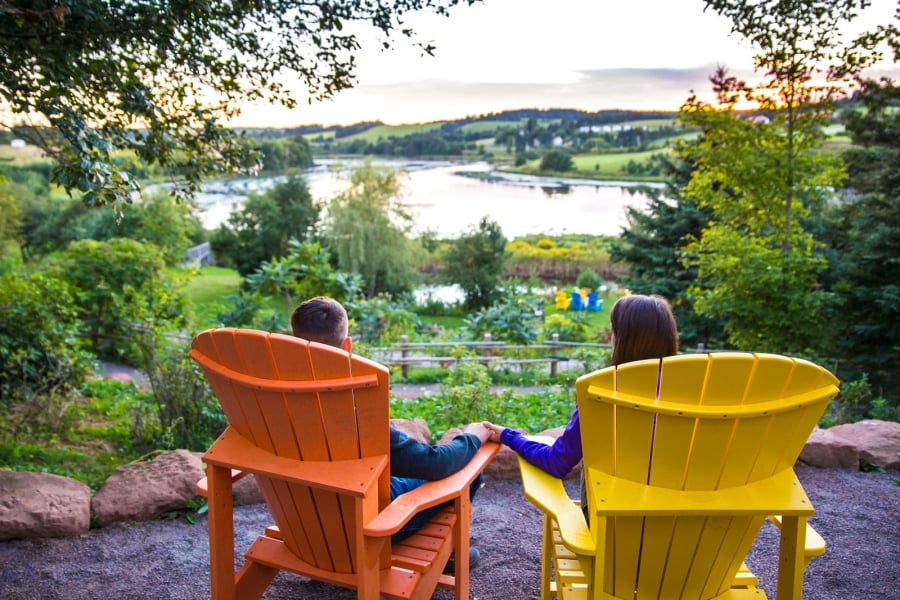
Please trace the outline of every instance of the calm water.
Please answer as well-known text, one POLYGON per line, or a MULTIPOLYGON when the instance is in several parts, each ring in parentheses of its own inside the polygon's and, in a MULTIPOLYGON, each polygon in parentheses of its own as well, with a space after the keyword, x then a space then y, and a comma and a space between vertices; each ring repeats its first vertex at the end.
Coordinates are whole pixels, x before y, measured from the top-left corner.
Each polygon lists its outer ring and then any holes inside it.
MULTIPOLYGON (((617 236, 626 222, 626 208, 644 208, 648 196, 636 189, 637 184, 628 183, 506 175, 493 170, 487 163, 456 164, 445 162, 381 161, 377 163, 404 170, 402 200, 414 215, 416 233, 431 231, 440 237, 452 237, 476 227, 481 218, 486 216, 498 223, 507 239, 528 234, 580 233, 617 236), (462 172, 490 172, 497 181, 485 181, 459 174, 462 172)), ((249 193, 264 191, 280 178, 249 178, 208 183, 197 197, 197 203, 202 209, 201 218, 206 228, 214 228, 226 220, 233 207, 241 205, 249 193)), ((317 166, 304 173, 314 200, 324 204, 342 186, 344 179, 337 175, 330 161, 317 161, 317 166)))

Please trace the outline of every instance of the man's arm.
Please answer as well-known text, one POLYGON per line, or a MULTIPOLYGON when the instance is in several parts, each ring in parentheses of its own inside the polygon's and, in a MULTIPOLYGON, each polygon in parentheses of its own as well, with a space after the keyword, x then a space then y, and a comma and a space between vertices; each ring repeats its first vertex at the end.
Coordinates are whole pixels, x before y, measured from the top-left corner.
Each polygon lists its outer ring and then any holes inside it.
POLYGON ((457 471, 468 463, 480 447, 483 442, 489 439, 490 432, 481 423, 468 425, 462 433, 447 443, 434 446, 420 442, 393 428, 390 429, 391 457, 390 469, 392 476, 430 480, 441 479, 457 471))

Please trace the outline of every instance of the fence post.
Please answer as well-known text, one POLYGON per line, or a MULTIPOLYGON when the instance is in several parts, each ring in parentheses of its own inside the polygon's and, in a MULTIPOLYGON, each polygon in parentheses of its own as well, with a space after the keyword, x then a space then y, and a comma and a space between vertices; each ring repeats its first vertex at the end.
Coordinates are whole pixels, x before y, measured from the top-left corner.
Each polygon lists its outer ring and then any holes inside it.
MULTIPOLYGON (((491 347, 486 345, 483 349, 482 354, 484 358, 482 362, 484 365, 489 366, 490 362, 489 358, 491 354, 491 347)), ((488 343, 488 344, 492 342, 492 333, 485 333, 484 338, 484 342, 488 343)))
POLYGON ((559 333, 553 333, 551 337, 551 345, 554 346, 552 358, 550 362, 550 377, 555 378, 557 374, 557 368, 558 362, 556 359, 558 347, 555 346, 559 341, 559 333))
MULTIPOLYGON (((409 340, 408 335, 404 334, 405 335, 401 335, 400 343, 401 349, 401 359, 406 359, 408 356, 408 350, 407 345, 409 340)), ((402 376, 404 379, 408 379, 409 365, 405 360, 402 360, 401 369, 402 376)))

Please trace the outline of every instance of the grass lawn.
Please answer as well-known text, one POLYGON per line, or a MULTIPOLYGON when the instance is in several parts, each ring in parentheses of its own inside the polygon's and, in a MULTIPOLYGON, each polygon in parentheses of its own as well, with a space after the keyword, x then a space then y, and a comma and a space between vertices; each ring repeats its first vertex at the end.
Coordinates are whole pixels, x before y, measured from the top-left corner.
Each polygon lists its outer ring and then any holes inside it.
POLYGON ((222 301, 225 296, 237 293, 240 283, 240 277, 236 270, 213 266, 205 266, 200 269, 199 274, 189 285, 187 292, 197 307, 213 302, 222 301))
POLYGON ((213 266, 204 266, 199 271, 197 275, 190 283, 187 288, 187 294, 191 301, 202 326, 214 326, 216 316, 227 304, 226 297, 237 294, 240 284, 240 277, 236 270, 213 266))

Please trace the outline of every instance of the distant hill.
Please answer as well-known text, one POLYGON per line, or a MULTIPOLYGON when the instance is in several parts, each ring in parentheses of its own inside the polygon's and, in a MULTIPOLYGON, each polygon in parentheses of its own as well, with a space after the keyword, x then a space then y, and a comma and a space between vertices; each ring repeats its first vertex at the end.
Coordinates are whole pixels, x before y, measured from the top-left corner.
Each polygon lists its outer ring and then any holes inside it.
POLYGON ((304 136, 308 138, 323 138, 345 139, 378 128, 402 128, 406 130, 416 128, 422 130, 463 128, 468 125, 479 123, 484 124, 476 130, 484 137, 484 133, 489 131, 492 124, 508 127, 512 123, 525 124, 530 118, 542 123, 550 121, 571 122, 576 126, 607 125, 646 120, 674 119, 677 115, 677 111, 646 111, 615 109, 592 112, 578 109, 562 108, 541 109, 535 108, 520 109, 469 116, 460 119, 425 123, 402 124, 389 126, 380 121, 367 121, 346 125, 324 126, 320 124, 311 124, 282 129, 270 128, 250 128, 245 130, 248 134, 259 138, 304 136))

